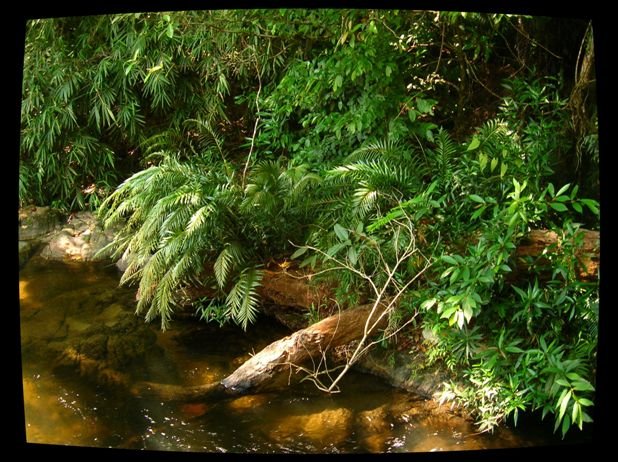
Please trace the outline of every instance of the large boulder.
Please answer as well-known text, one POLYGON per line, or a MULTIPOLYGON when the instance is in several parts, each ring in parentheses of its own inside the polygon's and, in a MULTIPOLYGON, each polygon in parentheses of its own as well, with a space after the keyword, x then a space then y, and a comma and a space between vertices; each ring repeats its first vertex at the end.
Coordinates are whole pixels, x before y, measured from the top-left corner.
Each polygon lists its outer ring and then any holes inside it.
POLYGON ((25 264, 36 251, 40 244, 35 241, 22 241, 20 240, 18 244, 19 248, 19 268, 23 267, 25 264))
POLYGON ((19 257, 19 268, 22 268, 27 262, 42 246, 58 228, 61 221, 61 217, 59 213, 49 207, 39 207, 34 206, 24 208, 19 210, 18 215, 19 257))
POLYGON ((397 351, 375 348, 362 357, 356 365, 356 369, 382 378, 395 387, 414 392, 425 398, 435 398, 442 388, 442 384, 451 378, 447 371, 438 365, 428 366, 423 352, 418 350, 407 353, 397 351))
POLYGON ((53 231, 60 223, 61 216, 58 212, 48 207, 39 207, 33 206, 20 209, 18 213, 19 225, 19 241, 31 241, 43 238, 47 234, 53 231))
POLYGON ((78 212, 71 217, 59 232, 55 233, 41 252, 41 257, 52 260, 96 261, 104 260, 108 257, 96 254, 113 240, 114 236, 113 231, 105 231, 91 212, 78 212))
MULTIPOLYGON (((113 241, 117 230, 113 229, 105 230, 92 212, 84 211, 71 214, 66 220, 59 212, 47 207, 27 207, 19 210, 19 261, 20 269, 34 255, 39 251, 41 257, 48 260, 73 261, 100 261, 108 259, 108 255, 98 255, 100 250, 113 241)), ((122 272, 126 268, 126 257, 118 265, 122 272)))

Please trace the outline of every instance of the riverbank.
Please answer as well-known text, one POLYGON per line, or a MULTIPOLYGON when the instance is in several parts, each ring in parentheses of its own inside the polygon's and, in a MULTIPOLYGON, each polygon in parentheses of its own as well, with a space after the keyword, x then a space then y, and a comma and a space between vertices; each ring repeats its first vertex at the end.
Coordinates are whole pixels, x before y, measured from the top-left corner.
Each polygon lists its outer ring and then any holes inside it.
MULTIPOLYGON (((49 207, 28 207, 19 211, 19 264, 21 269, 33 256, 50 261, 83 262, 108 261, 108 257, 96 254, 114 239, 114 230, 104 230, 92 212, 78 212, 65 217, 49 207)), ((354 368, 379 377, 395 387, 416 393, 426 398, 434 398, 448 374, 437 367, 423 367, 424 359, 420 345, 422 338, 409 331, 405 352, 392 347, 388 348, 377 347, 361 358, 354 368)), ((308 289, 306 283, 301 283, 282 273, 273 275, 266 284, 262 296, 272 302, 264 305, 264 312, 292 331, 308 326, 307 306, 311 306, 311 295, 323 296, 319 289, 308 289), (285 304, 293 304, 295 300, 303 300, 292 307, 285 304)), ((120 272, 127 268, 123 258, 113 262, 120 272)))

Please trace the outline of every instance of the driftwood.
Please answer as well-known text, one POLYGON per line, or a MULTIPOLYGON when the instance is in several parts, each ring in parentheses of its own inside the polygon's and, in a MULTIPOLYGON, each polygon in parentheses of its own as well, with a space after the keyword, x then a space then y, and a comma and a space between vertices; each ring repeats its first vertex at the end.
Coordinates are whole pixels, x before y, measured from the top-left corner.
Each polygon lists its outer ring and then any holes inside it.
MULTIPOLYGON (((371 313, 372 305, 364 305, 354 309, 350 309, 329 317, 270 344, 243 364, 227 377, 219 382, 203 385, 190 387, 144 382, 138 382, 130 387, 131 392, 138 396, 155 396, 168 401, 198 401, 274 390, 286 385, 294 373, 298 371, 298 367, 312 360, 319 362, 327 350, 349 343, 363 336, 366 323, 371 313)), ((375 326, 373 333, 386 326, 387 316, 375 326)), ((378 309, 369 321, 375 321, 382 311, 378 309)))

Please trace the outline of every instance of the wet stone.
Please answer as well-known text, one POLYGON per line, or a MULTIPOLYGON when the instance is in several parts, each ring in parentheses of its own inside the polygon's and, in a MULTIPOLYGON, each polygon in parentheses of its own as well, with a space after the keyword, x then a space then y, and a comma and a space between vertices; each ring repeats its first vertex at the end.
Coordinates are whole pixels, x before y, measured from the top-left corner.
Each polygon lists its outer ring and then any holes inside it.
POLYGON ((269 397, 267 394, 259 394, 255 395, 249 395, 240 397, 230 401, 227 406, 230 410, 240 412, 244 412, 254 410, 268 403, 269 397))
POLYGON ((122 305, 118 303, 115 303, 110 305, 106 308, 97 316, 96 321, 104 324, 107 326, 113 326, 126 314, 128 310, 122 305))
POLYGON ((390 421, 386 404, 371 410, 361 412, 357 415, 356 424, 361 442, 370 452, 375 453, 383 452, 386 446, 388 441, 391 437, 391 431, 393 426, 390 421))
POLYGON ((92 325, 77 318, 71 317, 67 317, 65 322, 66 322, 68 329, 69 335, 73 335, 78 334, 89 328, 92 325))
POLYGON ((269 432, 269 438, 280 443, 284 443, 302 438, 310 440, 314 443, 318 444, 328 441, 335 445, 340 444, 348 438, 351 432, 352 426, 352 418, 353 414, 351 410, 346 408, 340 408, 338 409, 328 409, 321 412, 305 415, 293 415, 287 416, 279 420, 277 424, 272 426, 269 432))

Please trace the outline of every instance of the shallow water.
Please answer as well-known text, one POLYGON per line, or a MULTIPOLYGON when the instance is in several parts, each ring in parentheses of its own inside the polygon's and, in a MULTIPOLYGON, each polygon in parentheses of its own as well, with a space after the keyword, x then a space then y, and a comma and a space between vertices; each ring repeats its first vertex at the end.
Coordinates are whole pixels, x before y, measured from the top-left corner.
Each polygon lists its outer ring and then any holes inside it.
MULTIPOLYGON (((81 342, 94 342, 93 327, 118 325, 118 320, 132 316, 135 307, 134 290, 117 287, 119 276, 116 268, 98 264, 44 262, 34 259, 20 272, 20 287, 23 383, 27 442, 67 445, 183 451, 258 453, 402 452, 463 450, 555 444, 557 440, 543 431, 501 428, 492 434, 476 434, 473 424, 412 394, 392 388, 373 376, 352 372, 342 382, 342 393, 327 396, 307 382, 283 391, 204 403, 175 404, 133 397, 119 389, 96 383, 81 375, 75 367, 59 367, 57 359, 66 348, 81 342)), ((163 333, 156 324, 148 327, 154 347, 139 356, 139 347, 129 346, 138 357, 128 364, 115 347, 120 339, 126 341, 143 334, 127 328, 115 338, 103 338, 102 357, 116 351, 114 358, 133 379, 183 385, 196 385, 222 379, 255 352, 289 332, 269 319, 262 319, 246 333, 232 326, 222 328, 189 320, 173 322, 171 329, 163 333)))

